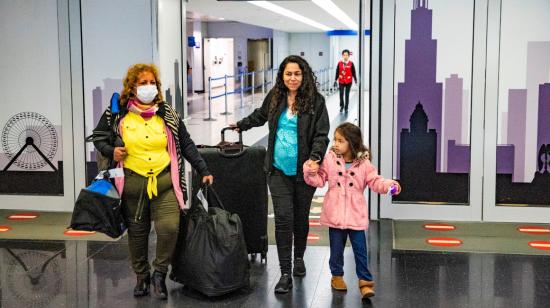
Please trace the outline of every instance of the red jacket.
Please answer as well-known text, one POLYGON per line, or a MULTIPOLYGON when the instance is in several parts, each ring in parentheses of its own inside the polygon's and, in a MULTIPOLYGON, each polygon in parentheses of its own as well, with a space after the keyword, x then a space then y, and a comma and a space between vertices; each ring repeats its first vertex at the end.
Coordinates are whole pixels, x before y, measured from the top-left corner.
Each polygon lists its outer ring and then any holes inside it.
POLYGON ((336 77, 335 77, 339 84, 344 85, 351 84, 353 80, 357 81, 355 69, 355 67, 352 61, 348 61, 347 63, 342 62, 344 61, 339 61, 336 71, 336 77))

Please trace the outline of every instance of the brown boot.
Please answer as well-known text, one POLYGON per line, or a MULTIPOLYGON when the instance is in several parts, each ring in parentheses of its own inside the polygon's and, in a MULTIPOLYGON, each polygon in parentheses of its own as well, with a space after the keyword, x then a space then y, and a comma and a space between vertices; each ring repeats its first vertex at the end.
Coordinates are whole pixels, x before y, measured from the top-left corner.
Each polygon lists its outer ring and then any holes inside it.
POLYGON ((375 295, 374 288, 374 282, 372 281, 368 281, 360 279, 359 282, 359 287, 362 298, 365 299, 371 297, 375 295))
POLYGON ((347 286, 342 276, 332 276, 331 281, 331 286, 334 290, 343 291, 347 291, 347 286))

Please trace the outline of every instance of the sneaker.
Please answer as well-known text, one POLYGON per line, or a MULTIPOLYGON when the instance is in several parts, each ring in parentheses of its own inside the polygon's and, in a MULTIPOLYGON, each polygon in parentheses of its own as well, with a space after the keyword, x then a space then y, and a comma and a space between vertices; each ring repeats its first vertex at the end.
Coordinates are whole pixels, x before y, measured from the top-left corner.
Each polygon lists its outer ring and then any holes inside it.
POLYGON ((293 276, 302 277, 306 275, 306 269, 305 264, 303 258, 296 258, 294 261, 293 276))
POLYGON ((292 283, 292 279, 289 274, 283 274, 280 279, 278 283, 276 284, 274 292, 279 294, 288 293, 293 286, 292 283))

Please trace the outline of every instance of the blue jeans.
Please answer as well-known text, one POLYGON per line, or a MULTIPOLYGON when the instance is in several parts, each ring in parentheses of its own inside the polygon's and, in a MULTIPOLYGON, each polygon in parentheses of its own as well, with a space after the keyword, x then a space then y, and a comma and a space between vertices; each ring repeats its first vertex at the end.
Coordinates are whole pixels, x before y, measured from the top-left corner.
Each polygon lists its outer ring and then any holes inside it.
POLYGON ((333 276, 343 276, 344 274, 343 268, 344 262, 343 254, 348 234, 351 242, 354 254, 356 266, 356 273, 359 279, 370 281, 374 279, 368 268, 368 258, 366 236, 366 232, 362 230, 341 229, 329 228, 330 250, 331 248, 329 263, 330 269, 333 276))

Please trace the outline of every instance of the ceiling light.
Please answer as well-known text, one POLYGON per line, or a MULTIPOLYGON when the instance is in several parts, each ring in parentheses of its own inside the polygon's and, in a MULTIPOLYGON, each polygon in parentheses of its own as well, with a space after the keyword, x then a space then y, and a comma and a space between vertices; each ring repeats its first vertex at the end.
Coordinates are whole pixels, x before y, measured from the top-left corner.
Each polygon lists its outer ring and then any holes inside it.
POLYGON ((267 1, 247 1, 249 3, 273 12, 295 20, 306 24, 324 31, 328 31, 333 30, 329 27, 324 25, 310 19, 304 16, 291 11, 280 6, 274 4, 267 1))
POLYGON ((355 30, 359 30, 358 24, 352 19, 331 0, 313 0, 311 1, 324 10, 345 25, 350 29, 355 30))

